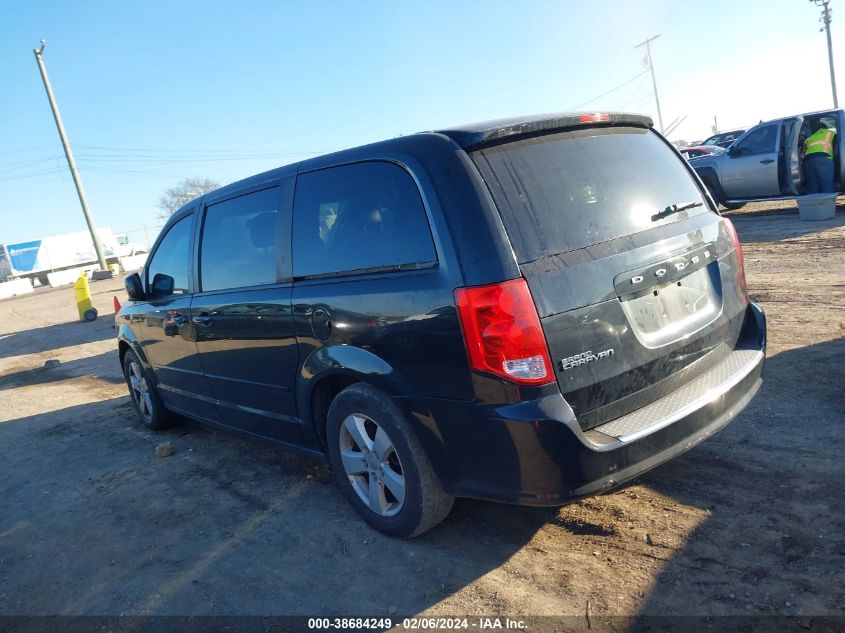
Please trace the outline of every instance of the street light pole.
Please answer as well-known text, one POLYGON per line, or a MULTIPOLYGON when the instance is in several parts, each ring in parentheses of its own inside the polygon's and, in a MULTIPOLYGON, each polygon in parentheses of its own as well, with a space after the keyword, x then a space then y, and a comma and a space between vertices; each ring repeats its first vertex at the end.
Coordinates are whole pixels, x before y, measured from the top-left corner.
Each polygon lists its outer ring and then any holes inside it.
POLYGON ((91 235, 101 270, 108 270, 96 229, 89 212, 87 200, 71 149, 70 145, 67 139, 64 128, 47 74, 43 58, 43 53, 45 46, 45 42, 42 38, 40 48, 33 50, 48 98, 70 170, 78 195, 89 231, 91 235))
POLYGON ((646 46, 648 64, 651 74, 654 94, 657 110, 659 124, 661 133, 663 132, 663 124, 657 89, 655 76, 650 49, 650 43, 661 36, 658 34, 635 46, 635 48, 646 46))

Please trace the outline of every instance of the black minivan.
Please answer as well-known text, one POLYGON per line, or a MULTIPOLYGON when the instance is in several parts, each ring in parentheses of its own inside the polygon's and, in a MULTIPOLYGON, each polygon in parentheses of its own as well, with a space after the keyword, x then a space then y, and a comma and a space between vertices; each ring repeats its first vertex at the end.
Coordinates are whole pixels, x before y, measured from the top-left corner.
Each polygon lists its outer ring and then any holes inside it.
POLYGON ((550 115, 498 121, 401 137, 308 160, 246 179, 203 196, 174 213, 163 229, 142 272, 125 278, 129 300, 117 316, 120 357, 134 404, 145 425, 159 430, 179 414, 328 460, 345 495, 370 526, 392 536, 412 537, 443 521, 457 495, 529 505, 560 505, 611 489, 678 454, 722 428, 743 409, 760 387, 765 348, 765 315, 747 296, 738 236, 681 155, 640 115, 599 113, 550 115))

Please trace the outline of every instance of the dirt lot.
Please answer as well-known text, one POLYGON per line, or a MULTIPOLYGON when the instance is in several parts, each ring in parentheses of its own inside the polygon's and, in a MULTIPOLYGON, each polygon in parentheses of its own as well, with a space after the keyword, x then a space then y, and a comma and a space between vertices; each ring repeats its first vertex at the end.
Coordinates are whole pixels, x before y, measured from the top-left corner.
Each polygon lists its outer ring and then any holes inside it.
POLYGON ((0 614, 511 614, 585 614, 589 602, 591 614, 845 614, 845 369, 845 207, 830 221, 800 223, 794 209, 768 210, 759 205, 733 214, 744 244, 750 292, 767 311, 770 337, 764 387, 748 409, 719 435, 618 492, 560 509, 527 509, 463 500, 443 525, 411 542, 391 541, 366 527, 341 497, 326 466, 188 422, 161 434, 148 433, 135 419, 118 366, 110 313, 120 280, 92 284, 101 318, 93 324, 76 323, 72 289, 47 290, 0 304, 0 614), (155 457, 155 445, 170 440, 176 449, 170 458, 155 457))

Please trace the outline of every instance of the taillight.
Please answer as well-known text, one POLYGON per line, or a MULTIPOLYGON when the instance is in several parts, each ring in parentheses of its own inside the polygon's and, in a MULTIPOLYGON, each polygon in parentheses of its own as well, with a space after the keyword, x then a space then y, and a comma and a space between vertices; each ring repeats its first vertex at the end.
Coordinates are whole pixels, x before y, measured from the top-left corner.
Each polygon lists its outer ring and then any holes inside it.
POLYGON ((723 218, 726 227, 733 241, 737 257, 739 269, 737 273, 737 277, 741 292, 746 301, 748 301, 747 286, 744 267, 744 257, 738 235, 734 225, 729 219, 723 218))
POLYGON ((607 113, 592 113, 590 114, 581 114, 579 118, 579 122, 582 123, 607 122, 610 121, 610 115, 607 113))
POLYGON ((546 384, 554 381, 551 361, 539 318, 526 281, 521 278, 495 284, 475 287, 460 288, 455 291, 456 303, 472 370, 491 373, 521 385, 537 385, 546 384))

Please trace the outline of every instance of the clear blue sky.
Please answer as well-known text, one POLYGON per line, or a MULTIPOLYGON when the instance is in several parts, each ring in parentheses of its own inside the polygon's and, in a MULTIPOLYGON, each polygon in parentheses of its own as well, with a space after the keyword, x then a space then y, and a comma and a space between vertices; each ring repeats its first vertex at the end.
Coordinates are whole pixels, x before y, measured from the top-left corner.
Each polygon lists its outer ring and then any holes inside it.
MULTIPOLYGON (((818 9, 806 0, 610 0, 605 2, 440 0, 376 2, 269 1, 240 3, 207 1, 5 2, 0 32, 0 242, 10 242, 84 229, 84 223, 32 53, 42 36, 47 40, 45 60, 97 225, 132 233, 133 239, 144 241, 143 225, 158 226, 156 203, 162 190, 189 176, 209 177, 223 184, 312 155, 422 130, 503 116, 574 109, 643 72, 643 50, 633 46, 660 32, 652 50, 665 124, 684 114, 688 118, 670 138, 696 140, 709 135, 714 114, 723 129, 777 116, 832 107, 824 35, 818 32, 818 9)), ((648 74, 578 109, 622 109, 656 115, 648 74)), ((845 38, 835 36, 845 32, 845 0, 832 0, 835 63, 845 86, 845 38)))

